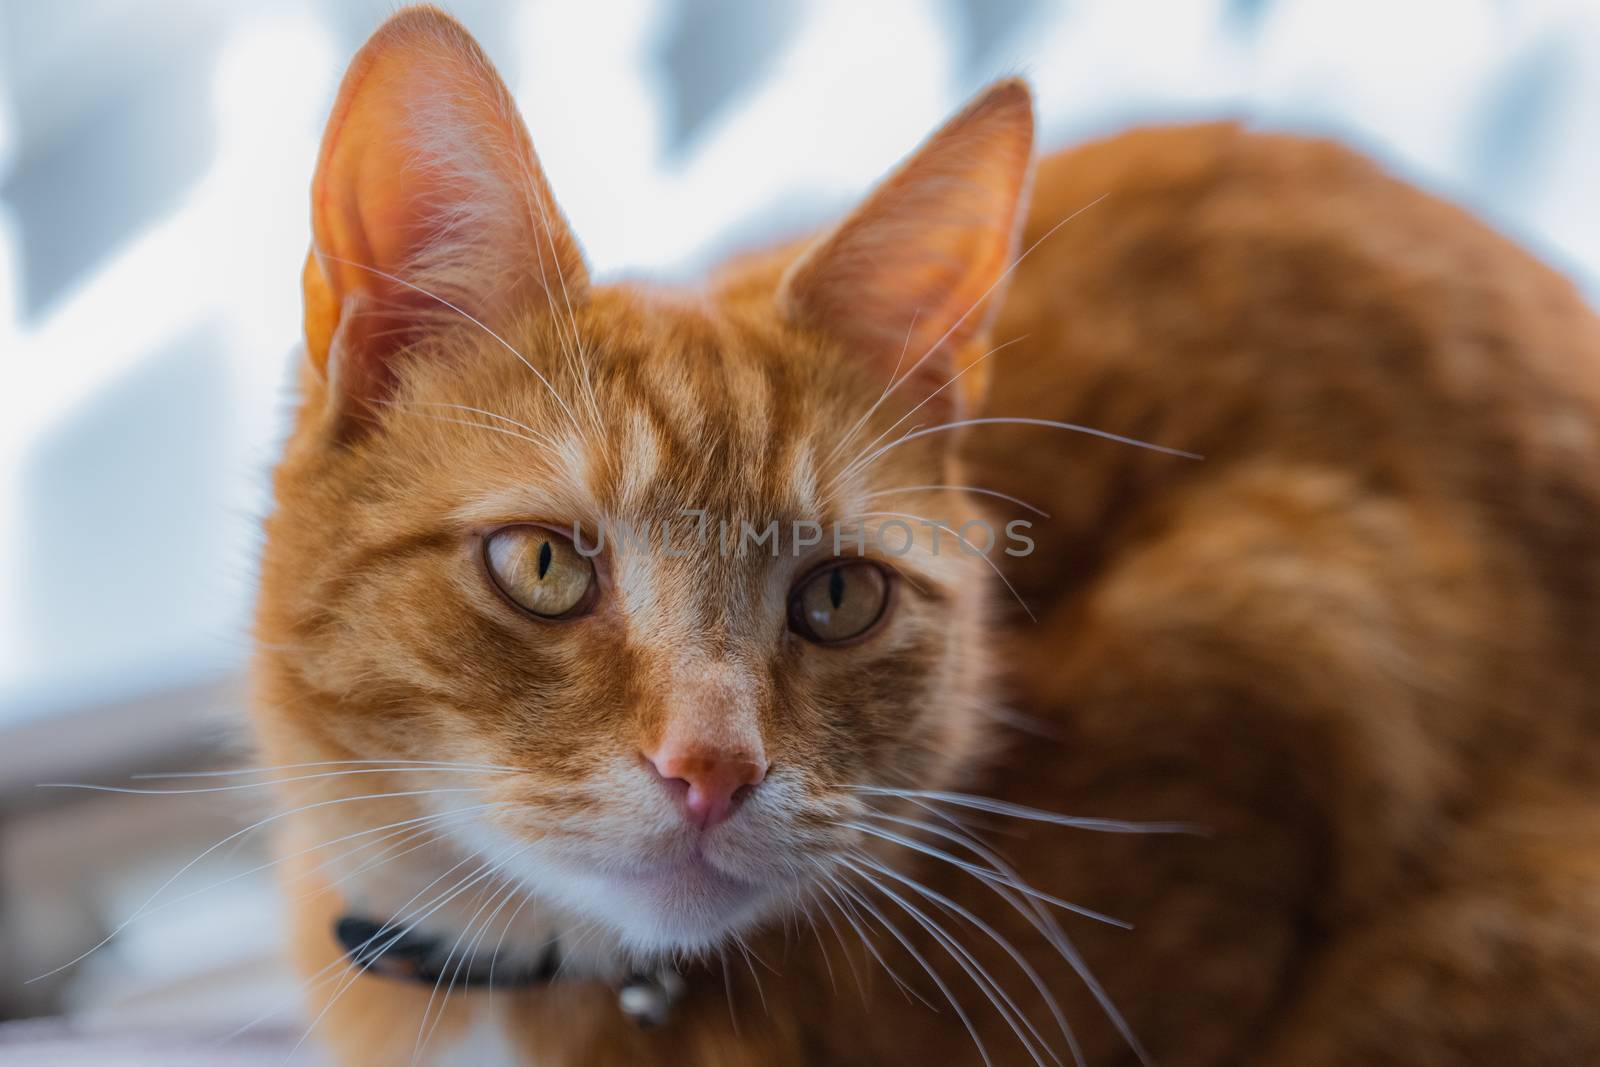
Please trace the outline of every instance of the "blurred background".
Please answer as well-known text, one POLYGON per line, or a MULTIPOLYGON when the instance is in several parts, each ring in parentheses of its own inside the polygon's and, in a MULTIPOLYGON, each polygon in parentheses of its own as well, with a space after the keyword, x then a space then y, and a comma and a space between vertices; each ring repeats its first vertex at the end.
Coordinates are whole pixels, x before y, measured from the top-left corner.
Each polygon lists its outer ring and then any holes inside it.
MULTIPOLYGON (((186 872, 109 944, 78 965, 23 984, 79 955, 132 916, 189 859, 267 809, 210 795, 147 798, 39 787, 54 781, 128 783, 128 775, 248 762, 238 743, 254 566, 268 469, 293 397, 288 387, 299 331, 299 272, 309 238, 306 193, 322 123, 346 60, 393 6, 388 0, 264 4, 210 0, 0 0, 0 1018, 66 1012, 87 1028, 191 1026, 221 1033, 293 1002, 293 986, 275 964, 276 913, 259 834, 244 834, 186 872)), ((1600 293, 1600 2, 1577 0, 626 0, 451 3, 516 91, 551 179, 597 274, 690 275, 729 249, 826 219, 861 191, 972 91, 997 75, 1026 74, 1037 88, 1046 147, 1145 122, 1223 116, 1343 137, 1421 184, 1467 204, 1600 293)))

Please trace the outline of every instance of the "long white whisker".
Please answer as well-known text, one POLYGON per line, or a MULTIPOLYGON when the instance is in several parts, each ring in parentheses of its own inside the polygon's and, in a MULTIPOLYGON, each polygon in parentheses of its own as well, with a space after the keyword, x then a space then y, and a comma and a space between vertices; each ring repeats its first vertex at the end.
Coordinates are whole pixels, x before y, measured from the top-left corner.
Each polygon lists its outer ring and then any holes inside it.
POLYGON ((1000 275, 939 338, 927 350, 890 388, 891 393, 914 374, 965 322, 1018 268, 1042 244, 1070 222, 1106 199, 1109 193, 1104 193, 1088 203, 1070 213, 1051 227, 1013 260, 1000 275))
POLYGON ((798 909, 808 925, 823 960, 832 993, 837 996, 838 987, 827 946, 815 921, 812 909, 820 906, 815 894, 815 886, 808 886, 804 896, 798 903, 798 909))
POLYGON ((998 491, 977 486, 936 484, 938 485, 920 485, 889 488, 863 494, 861 499, 873 499, 879 497, 907 493, 931 491, 950 491, 967 492, 992 497, 1012 503, 1046 519, 1050 517, 1049 513, 1017 497, 998 491))
MULTIPOLYGON (((906 998, 908 1003, 914 998, 936 1013, 938 1008, 908 984, 881 955, 863 925, 864 921, 849 900, 835 896, 830 887, 818 885, 820 889, 835 904, 841 915, 856 934, 870 955, 882 968, 906 998)), ((824 876, 832 886, 842 891, 844 887, 834 875, 825 871, 824 876)), ((857 974, 857 984, 865 1001, 866 993, 857 974)))
MULTIPOLYGON (((500 895, 499 891, 490 894, 464 924, 461 932, 447 954, 423 1015, 413 1056, 414 1064, 430 1040, 445 1012, 450 995, 461 972, 493 918, 500 912, 498 907, 484 923, 482 931, 463 948, 461 943, 467 939, 482 912, 500 895), (458 948, 463 950, 444 992, 444 998, 440 1003, 439 1012, 432 1025, 428 1027, 428 1019, 441 982, 458 948)), ((490 881, 504 871, 507 865, 530 846, 523 846, 520 850, 505 857, 494 868, 490 881)), ((512 882, 507 885, 501 907, 510 900, 517 883, 512 882)))
POLYGON ((497 964, 504 946, 505 940, 520 914, 533 899, 533 891, 529 889, 522 892, 520 901, 517 906, 508 917, 497 940, 490 958, 490 966, 488 980, 489 990, 491 997, 494 990, 494 981, 497 964))
POLYGON ((760 978, 751 959, 751 953, 743 937, 736 934, 731 939, 743 958, 755 984, 764 1013, 770 1017, 770 1012, 760 978))
MULTIPOLYGON (((1102 195, 1072 212, 1051 227, 1018 256, 1000 275, 967 309, 923 354, 904 374, 894 379, 879 398, 858 421, 855 432, 870 419, 893 392, 916 372, 965 322, 1011 275, 1036 249, 1068 223, 1104 200, 1109 194, 1102 195)), ((906 337, 909 344, 910 330, 906 337)))
POLYGON ((831 902, 835 908, 839 904, 828 893, 826 887, 819 884, 814 887, 815 891, 823 896, 825 900, 818 899, 819 909, 826 923, 832 932, 844 956, 853 981, 863 1002, 866 1003, 866 992, 859 973, 854 964, 853 957, 827 905, 831 902))
MULTIPOLYGON (((150 908, 144 912, 146 916, 160 912, 229 884, 324 848, 367 835, 388 830, 393 832, 359 847, 367 847, 387 839, 395 834, 403 834, 410 825, 441 820, 447 815, 458 815, 494 805, 485 804, 434 815, 416 817, 365 830, 355 832, 299 850, 226 877, 218 881, 194 890, 150 908)), ((302 878, 313 872, 307 872, 296 877, 302 878)))
POLYGON ((1069 816, 972 794, 933 790, 920 790, 853 784, 845 787, 862 794, 924 800, 977 810, 992 814, 1104 833, 1205 835, 1210 832, 1203 825, 1183 822, 1143 822, 1069 816))
MULTIPOLYGON (((393 845, 382 853, 365 861, 358 867, 334 879, 324 886, 304 895, 301 899, 310 899, 332 890, 378 867, 439 842, 441 830, 452 823, 469 821, 479 808, 458 809, 451 818, 429 822, 417 828, 416 835, 393 845), (404 845, 410 845, 398 853, 393 850, 404 845)), ((348 856, 327 860, 292 881, 305 879, 348 856)), ((502 802, 481 806, 486 808, 510 805, 502 802)))
MULTIPOLYGON (((963 535, 958 531, 941 524, 933 524, 934 533, 944 532, 953 536, 962 544, 971 549, 976 557, 982 559, 1004 585, 1031 621, 1037 622, 1036 616, 1009 579, 987 553, 979 550, 963 535)), ((920 523, 933 523, 921 515, 892 511, 864 511, 858 513, 856 517, 895 517, 914 520, 920 523)))
MULTIPOLYGON (((307 1041, 321 1021, 342 997, 386 951, 414 930, 426 919, 459 895, 493 874, 492 861, 486 860, 468 876, 440 898, 435 899, 422 914, 414 916, 404 930, 397 933, 380 949, 371 953, 365 963, 353 965, 353 972, 343 977, 343 983, 313 1019, 288 1055, 292 1056, 307 1041)), ((380 928, 379 932, 366 940, 353 955, 359 953, 364 954, 383 933, 397 924, 397 919, 391 919, 380 928)), ((469 860, 464 860, 431 883, 404 905, 402 910, 429 888, 469 860)))
POLYGON ((903 341, 902 349, 895 365, 876 402, 864 412, 839 439, 829 453, 827 458, 830 465, 836 459, 839 452, 857 436, 887 396, 891 389, 895 386, 909 346, 910 340, 921 312, 919 308, 914 310, 903 341))
MULTIPOLYGON (((1073 1035, 1055 998, 1035 969, 1013 945, 989 924, 955 901, 918 881, 900 873, 863 855, 857 857, 858 861, 886 876, 894 879, 941 907, 958 915, 987 935, 1013 960, 1028 978, 1047 1006, 1067 1042, 1073 1045, 1073 1035)), ((1029 1022, 1029 1029, 1048 1053, 1048 1045, 1029 1022)), ((1058 1065, 1061 1061, 1051 1053, 1058 1065)))
MULTIPOLYGON (((916 413, 969 372, 993 356, 1009 347, 1027 340, 1030 335, 1024 334, 1010 339, 998 345, 992 347, 960 369, 937 388, 900 416, 897 420, 860 450, 863 454, 871 450, 916 413)), ((852 461, 838 477, 841 481, 857 470, 857 461, 852 461)))
POLYGON ((725 948, 719 947, 717 951, 718 959, 718 968, 721 974, 731 1027, 735 1037, 741 1037, 737 1014, 734 1004, 730 971, 725 948))
POLYGON ((1158 444, 1080 424, 1061 421, 1019 416, 986 416, 957 420, 932 426, 914 429, 878 447, 864 457, 854 469, 865 469, 886 453, 900 446, 933 434, 947 432, 967 427, 989 425, 1022 425, 1058 429, 1090 436, 1166 455, 1198 461, 1206 458, 1201 454, 1158 444))
POLYGON ((993 977, 961 943, 923 910, 851 860, 841 856, 840 861, 856 872, 861 878, 896 904, 934 939, 990 1002, 1037 1065, 1043 1067, 1044 1062, 1035 1046, 1035 1040, 1060 1067, 1060 1061, 1048 1048, 1029 1018, 1022 1013, 1010 996, 993 977))
MULTIPOLYGON (((894 387, 899 378, 899 374, 909 349, 909 343, 921 314, 921 307, 914 309, 904 338, 901 351, 880 395, 880 401, 894 387)), ((869 416, 862 416, 864 421, 869 416)))
POLYGON ((256 829, 289 816, 331 805, 378 799, 387 799, 457 792, 477 792, 469 788, 448 788, 371 794, 349 797, 334 798, 273 814, 228 835, 196 856, 169 878, 130 916, 94 945, 67 962, 27 980, 24 984, 31 984, 70 968, 107 944, 147 911, 154 902, 184 874, 207 857, 229 843, 256 829))
POLYGON ((866 896, 840 880, 836 885, 877 919, 925 971, 948 1001, 974 1042, 986 1067, 993 1067, 993 1062, 973 1023, 946 982, 894 923, 887 918, 866 896))
POLYGON ((585 922, 579 927, 580 933, 570 944, 562 941, 560 957, 551 981, 561 976, 578 956, 578 950, 600 937, 605 931, 598 921, 590 920, 585 922))
POLYGON ((502 765, 457 763, 433 760, 325 760, 272 766, 190 771, 141 773, 128 776, 134 780, 228 777, 337 766, 382 766, 398 772, 412 767, 441 768, 484 771, 525 772, 525 769, 502 765))
MULTIPOLYGON (((598 431, 602 421, 575 312, 555 241, 554 234, 545 200, 530 184, 524 188, 524 197, 534 207, 560 288, 570 334, 570 345, 563 344, 570 365, 576 365, 579 379, 584 388, 592 427, 598 431)), ((555 304, 545 273, 541 268, 539 279, 549 305, 554 310, 555 304)), ((542 268, 543 255, 539 254, 536 242, 535 251, 539 256, 542 268)))
POLYGON ((441 423, 475 428, 535 444, 550 451, 554 448, 548 438, 543 436, 535 437, 507 428, 482 422, 456 418, 419 411, 412 411, 411 416, 441 423))
MULTIPOLYGON (((444 402, 399 401, 393 399, 382 402, 384 406, 400 409, 419 408, 439 408, 480 415, 519 429, 552 449, 556 447, 555 442, 541 431, 519 420, 484 409, 468 405, 444 402)), ((466 422, 465 425, 482 425, 477 423, 466 422)))
MULTIPOLYGON (((409 933, 432 912, 431 906, 437 902, 441 907, 452 890, 446 890, 405 918, 406 927, 393 935, 383 948, 372 954, 367 963, 358 965, 352 958, 365 955, 373 945, 401 922, 406 909, 440 882, 475 858, 469 854, 431 881, 406 902, 374 933, 352 949, 348 949, 304 980, 294 996, 219 1039, 218 1044, 225 1044, 258 1025, 291 1003, 336 981, 354 981, 386 951, 409 933), (345 972, 341 975, 334 975, 341 969, 345 972), (424 908, 431 909, 422 914, 424 908)), ((342 988, 315 1017, 301 1039, 303 1043, 342 993, 342 988)), ((454 888, 459 888, 473 876, 472 871, 457 881, 454 888)), ((481 871, 489 864, 486 860, 474 871, 481 871)))
MULTIPOLYGON (((1011 899, 1007 890, 991 882, 991 889, 1002 896, 1027 919, 1032 913, 1034 926, 1069 964, 1140 1061, 1148 1066, 1151 1062, 1146 1050, 1109 995, 1094 976, 1087 963, 1051 913, 1031 897, 1022 897, 1029 906, 1025 912, 1019 902, 1011 899)), ((931 806, 926 800, 911 798, 914 804, 951 824, 966 840, 963 844, 991 864, 1002 874, 1019 884, 1023 881, 1018 873, 1000 857, 967 832, 952 816, 931 806)), ((1081 1063, 1082 1053, 1072 1038, 1073 1057, 1081 1063)), ((901 821, 898 817, 877 813, 876 817, 901 821)), ((924 826, 925 830, 940 833, 935 827, 924 826)), ((1047 812, 1037 812, 1046 815, 1054 815, 1047 812)))
POLYGON ((138 787, 125 787, 80 783, 39 783, 39 788, 75 789, 98 792, 133 795, 189 795, 269 788, 289 783, 355 775, 406 773, 467 773, 457 768, 431 767, 416 767, 400 772, 385 768, 371 768, 324 772, 231 785, 166 789, 138 787))
MULTIPOLYGON (((1023 877, 995 853, 948 815, 918 801, 918 805, 931 814, 947 823, 952 829, 941 828, 919 820, 882 813, 874 813, 872 817, 890 821, 935 835, 967 849, 989 864, 1000 874, 1013 881, 1021 882, 1023 877)), ((1072 966, 1072 954, 1057 941, 1065 941, 1065 935, 1051 913, 1033 898, 1018 894, 1005 886, 990 881, 987 887, 1015 910, 1072 966)), ((1074 1032, 1052 998, 1046 997, 1054 1018, 1066 1041, 1075 1063, 1080 1067, 1084 1065, 1083 1053, 1074 1032)))
POLYGON ((846 821, 838 824, 897 844, 933 858, 945 861, 987 882, 996 882, 1024 894, 1098 922, 1124 929, 1132 929, 1132 924, 1037 889, 1025 883, 1012 881, 991 870, 964 860, 946 851, 894 832, 855 821, 846 821))

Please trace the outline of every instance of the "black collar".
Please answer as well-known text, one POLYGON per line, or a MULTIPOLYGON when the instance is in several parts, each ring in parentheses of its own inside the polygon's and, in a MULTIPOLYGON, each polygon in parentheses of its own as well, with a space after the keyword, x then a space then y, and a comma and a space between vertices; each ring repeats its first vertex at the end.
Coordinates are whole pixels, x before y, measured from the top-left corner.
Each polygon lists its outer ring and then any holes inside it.
POLYGON ((560 969, 560 954, 557 942, 551 941, 535 961, 518 960, 514 962, 493 953, 461 955, 456 941, 430 936, 358 916, 346 915, 334 922, 334 933, 351 962, 371 975, 432 985, 444 982, 467 988, 479 986, 524 987, 546 984, 555 978, 560 969))
MULTIPOLYGON (((345 915, 336 920, 333 932, 348 959, 365 973, 388 979, 438 986, 442 983, 460 987, 530 988, 552 983, 561 973, 561 955, 558 941, 549 942, 535 961, 515 960, 499 953, 459 955, 459 940, 430 936, 359 916, 345 915)), ((616 987, 619 1008, 625 1016, 642 1027, 664 1025, 684 990, 684 981, 674 968, 664 967, 652 972, 633 972, 616 987)))

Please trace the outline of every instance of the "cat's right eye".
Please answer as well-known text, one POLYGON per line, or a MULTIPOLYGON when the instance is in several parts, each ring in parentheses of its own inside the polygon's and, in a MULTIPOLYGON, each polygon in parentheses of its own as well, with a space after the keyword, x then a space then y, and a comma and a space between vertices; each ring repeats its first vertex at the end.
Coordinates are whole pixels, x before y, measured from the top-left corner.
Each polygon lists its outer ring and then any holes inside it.
POLYGON ((561 619, 576 616, 591 606, 598 591, 593 562, 578 552, 570 539, 546 527, 534 525, 514 525, 495 530, 484 540, 484 561, 491 580, 505 597, 527 612, 545 619, 561 619))
POLYGON ((790 595, 789 613, 790 629, 818 644, 839 644, 861 637, 871 630, 886 613, 890 596, 889 576, 881 566, 868 561, 852 561, 830 565, 812 572, 798 583, 790 595))

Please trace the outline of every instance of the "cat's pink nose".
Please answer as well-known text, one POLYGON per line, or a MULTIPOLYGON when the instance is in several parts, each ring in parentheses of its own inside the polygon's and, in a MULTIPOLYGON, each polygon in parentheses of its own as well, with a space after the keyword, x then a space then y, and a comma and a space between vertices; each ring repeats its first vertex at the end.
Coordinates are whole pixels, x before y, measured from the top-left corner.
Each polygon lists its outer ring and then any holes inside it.
POLYGON ((727 819, 746 795, 764 779, 769 765, 762 755, 745 752, 722 752, 700 748, 681 748, 668 744, 653 753, 645 753, 645 758, 667 787, 679 796, 686 818, 700 829, 708 829, 727 819))

